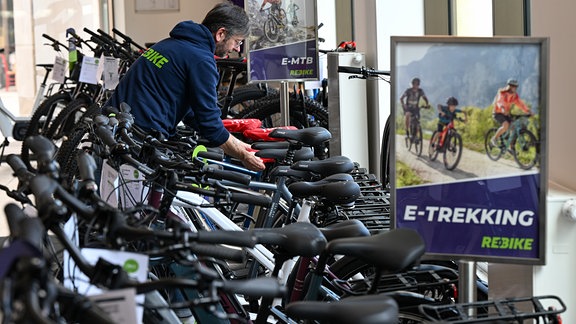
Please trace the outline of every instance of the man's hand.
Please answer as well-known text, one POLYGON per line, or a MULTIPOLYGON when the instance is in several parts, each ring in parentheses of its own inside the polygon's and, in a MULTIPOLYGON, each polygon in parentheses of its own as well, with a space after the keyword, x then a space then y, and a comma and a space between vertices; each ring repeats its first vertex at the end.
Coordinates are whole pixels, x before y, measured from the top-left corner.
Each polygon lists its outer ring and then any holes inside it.
POLYGON ((227 154, 238 159, 240 159, 245 167, 253 171, 261 171, 265 169, 265 166, 263 162, 260 158, 255 156, 253 152, 250 151, 251 148, 250 145, 241 141, 232 135, 230 135, 228 139, 225 143, 220 146, 224 151, 227 154))

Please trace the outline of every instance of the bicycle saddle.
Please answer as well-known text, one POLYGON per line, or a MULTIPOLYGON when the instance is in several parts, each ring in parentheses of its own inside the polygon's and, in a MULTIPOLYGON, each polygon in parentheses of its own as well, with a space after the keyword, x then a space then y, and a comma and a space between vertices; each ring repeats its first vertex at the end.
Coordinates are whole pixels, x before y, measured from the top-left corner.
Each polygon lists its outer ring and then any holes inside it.
POLYGON ((346 204, 354 202, 361 194, 359 185, 353 180, 351 175, 342 173, 339 173, 314 182, 309 182, 305 181, 292 183, 288 187, 294 198, 303 198, 311 196, 318 196, 323 197, 336 204, 346 204))
POLYGON ((300 301, 291 303, 287 305, 285 310, 289 317, 293 318, 324 321, 330 323, 392 324, 393 323, 398 323, 398 304, 393 298, 381 295, 367 295, 363 296, 355 296, 328 303, 323 301, 300 301))
POLYGON ((350 172, 354 169, 355 165, 348 157, 342 156, 334 156, 323 160, 305 161, 299 161, 293 164, 292 164, 291 168, 297 170, 306 171, 310 171, 318 174, 323 177, 324 177, 338 173, 346 173, 350 172))
POLYGON ((322 127, 311 127, 307 128, 294 130, 286 129, 276 129, 271 132, 268 136, 275 138, 282 138, 299 142, 307 146, 315 146, 323 143, 331 138, 331 133, 326 129, 322 127))
POLYGON ((327 244, 326 251, 334 255, 338 254, 356 257, 380 269, 391 272, 396 272, 404 270, 419 261, 422 256, 425 252, 425 243, 420 235, 415 230, 403 228, 398 228, 366 237, 350 238, 345 238, 334 240, 327 244))
POLYGON ((325 237, 328 242, 335 239, 351 237, 365 236, 369 236, 370 232, 362 222, 356 219, 352 219, 348 220, 345 220, 341 222, 327 226, 319 229, 325 237))
POLYGON ((253 229, 252 232, 256 238, 257 242, 261 244, 268 244, 277 245, 282 254, 290 257, 295 256, 313 257, 321 253, 324 249, 326 245, 326 239, 320 230, 313 224, 302 222, 298 222, 289 224, 281 228, 261 228, 253 229))
POLYGON ((251 144, 251 148, 256 150, 273 149, 283 149, 285 150, 289 148, 290 144, 289 142, 285 141, 275 141, 271 142, 264 141, 260 142, 255 142, 251 144))
MULTIPOLYGON (((264 149, 259 151, 254 154, 261 158, 269 158, 277 160, 283 160, 287 154, 287 149, 264 149)), ((296 161, 307 160, 314 158, 314 154, 313 150, 309 147, 304 147, 295 151, 294 158, 292 159, 296 161)))

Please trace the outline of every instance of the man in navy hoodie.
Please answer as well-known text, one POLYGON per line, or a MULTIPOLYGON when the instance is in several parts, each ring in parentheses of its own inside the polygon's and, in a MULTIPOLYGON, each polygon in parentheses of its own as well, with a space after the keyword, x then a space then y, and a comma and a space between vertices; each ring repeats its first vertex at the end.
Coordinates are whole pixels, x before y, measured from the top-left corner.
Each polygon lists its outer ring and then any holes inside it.
POLYGON ((220 146, 226 154, 241 160, 245 167, 255 171, 263 170, 265 166, 261 160, 248 150, 250 146, 231 135, 223 126, 220 109, 217 104, 217 94, 216 89, 219 76, 214 56, 224 56, 233 51, 239 51, 244 38, 249 33, 248 26, 249 18, 242 8, 228 2, 218 4, 208 12, 201 24, 190 21, 184 21, 177 24, 170 33, 170 37, 155 44, 139 57, 122 78, 106 105, 118 108, 123 101, 129 105, 136 125, 147 131, 156 131, 169 138, 175 135, 177 126, 181 121, 196 130, 214 146, 220 146))

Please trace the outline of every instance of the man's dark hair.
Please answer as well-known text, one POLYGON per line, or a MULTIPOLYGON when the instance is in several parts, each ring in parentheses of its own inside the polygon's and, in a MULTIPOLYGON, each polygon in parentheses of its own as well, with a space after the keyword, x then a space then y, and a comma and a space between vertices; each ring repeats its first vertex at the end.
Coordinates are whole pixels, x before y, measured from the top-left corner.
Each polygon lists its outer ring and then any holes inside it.
POLYGON ((234 35, 247 36, 249 32, 249 19, 244 9, 227 1, 217 4, 214 8, 209 11, 202 22, 202 25, 206 26, 214 34, 219 28, 225 28, 229 33, 227 37, 234 35))

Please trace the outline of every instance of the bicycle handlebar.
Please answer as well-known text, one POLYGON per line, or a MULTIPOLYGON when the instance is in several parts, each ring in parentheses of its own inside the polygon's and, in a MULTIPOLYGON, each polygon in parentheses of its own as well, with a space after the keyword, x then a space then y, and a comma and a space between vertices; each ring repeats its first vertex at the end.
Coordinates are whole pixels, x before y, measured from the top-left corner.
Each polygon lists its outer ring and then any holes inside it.
POLYGON ((383 75, 390 76, 390 71, 378 70, 371 68, 360 67, 342 66, 338 66, 338 72, 341 73, 357 74, 358 75, 362 78, 374 77, 383 75))
POLYGON ((59 48, 57 47, 63 47, 67 50, 69 50, 69 48, 65 45, 61 43, 57 40, 46 34, 42 34, 43 37, 51 41, 52 42, 51 46, 57 51, 59 51, 59 48))
POLYGON ((140 50, 144 51, 147 49, 133 41, 132 39, 118 30, 114 27, 113 29, 112 27, 112 32, 120 37, 126 41, 126 42, 131 44, 138 48, 140 50))

